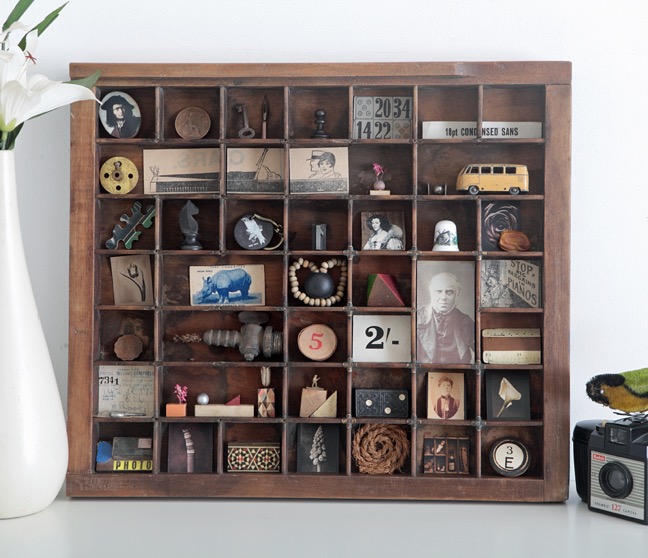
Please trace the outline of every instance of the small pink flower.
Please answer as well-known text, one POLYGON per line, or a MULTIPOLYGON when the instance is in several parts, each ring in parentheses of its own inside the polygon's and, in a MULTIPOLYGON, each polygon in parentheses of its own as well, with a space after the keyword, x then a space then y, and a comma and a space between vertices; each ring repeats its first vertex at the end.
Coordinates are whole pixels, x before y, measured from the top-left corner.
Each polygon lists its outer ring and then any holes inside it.
POLYGON ((187 387, 185 386, 181 386, 178 384, 176 384, 174 391, 175 396, 178 398, 179 403, 183 403, 186 402, 187 392, 187 387))
POLYGON ((388 169, 384 167, 377 163, 373 163, 373 170, 377 178, 377 179, 381 179, 388 171, 388 169))

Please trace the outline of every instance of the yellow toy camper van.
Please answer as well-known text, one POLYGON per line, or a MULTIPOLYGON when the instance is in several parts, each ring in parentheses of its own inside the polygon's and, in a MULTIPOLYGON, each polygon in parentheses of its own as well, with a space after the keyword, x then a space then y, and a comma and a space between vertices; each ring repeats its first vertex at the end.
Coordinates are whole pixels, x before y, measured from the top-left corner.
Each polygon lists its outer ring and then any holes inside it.
POLYGON ((456 191, 467 191, 472 195, 476 195, 480 192, 508 192, 515 195, 529 190, 528 170, 526 165, 516 164, 467 164, 457 176, 456 191))

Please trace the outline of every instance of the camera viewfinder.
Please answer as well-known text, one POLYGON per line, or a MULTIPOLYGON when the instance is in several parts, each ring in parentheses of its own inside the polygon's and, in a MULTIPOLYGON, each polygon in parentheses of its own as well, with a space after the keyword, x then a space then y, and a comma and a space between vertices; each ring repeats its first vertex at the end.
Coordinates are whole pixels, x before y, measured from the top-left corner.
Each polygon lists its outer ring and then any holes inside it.
POLYGON ((629 432, 627 429, 621 428, 614 426, 610 426, 608 431, 609 435, 609 442, 615 444, 620 445, 627 446, 629 442, 629 432))

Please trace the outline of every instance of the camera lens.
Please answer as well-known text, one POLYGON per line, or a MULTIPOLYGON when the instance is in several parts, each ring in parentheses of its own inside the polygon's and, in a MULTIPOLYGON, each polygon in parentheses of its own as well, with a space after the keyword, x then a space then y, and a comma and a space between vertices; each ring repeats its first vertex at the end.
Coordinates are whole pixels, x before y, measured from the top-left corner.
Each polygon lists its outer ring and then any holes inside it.
POLYGON ((603 466, 599 473, 599 482, 601 487, 606 494, 611 497, 620 499, 625 498, 631 493, 633 486, 632 474, 626 466, 621 463, 616 462, 612 462, 603 466))

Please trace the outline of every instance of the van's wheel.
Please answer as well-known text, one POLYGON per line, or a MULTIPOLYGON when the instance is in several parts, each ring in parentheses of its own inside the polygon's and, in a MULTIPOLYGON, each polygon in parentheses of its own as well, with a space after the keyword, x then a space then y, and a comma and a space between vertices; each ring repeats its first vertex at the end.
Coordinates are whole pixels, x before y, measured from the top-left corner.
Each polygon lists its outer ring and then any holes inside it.
POLYGON ((516 195, 520 193, 520 191, 519 187, 512 187, 509 189, 509 193, 513 195, 516 195))
POLYGON ((476 195, 479 193, 479 189, 478 186, 474 185, 470 185, 472 186, 469 186, 468 191, 470 195, 476 195))

